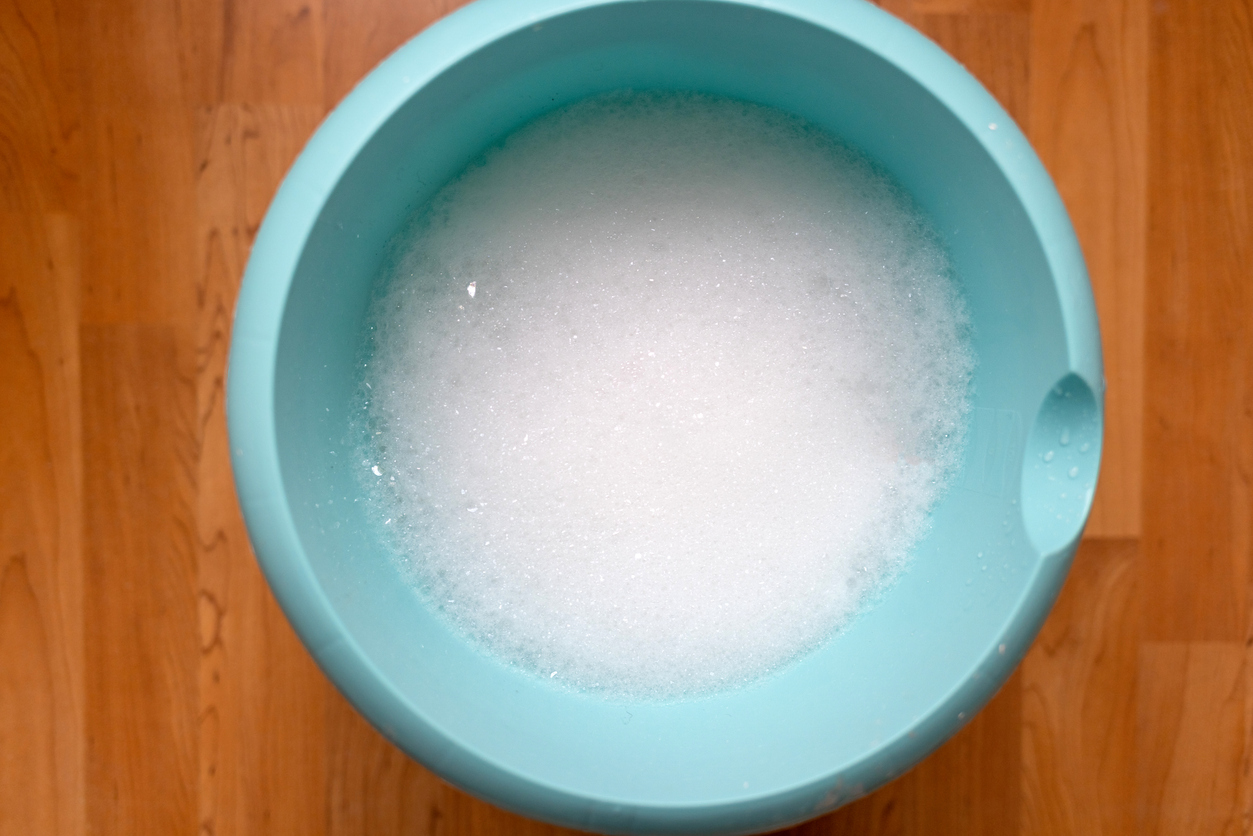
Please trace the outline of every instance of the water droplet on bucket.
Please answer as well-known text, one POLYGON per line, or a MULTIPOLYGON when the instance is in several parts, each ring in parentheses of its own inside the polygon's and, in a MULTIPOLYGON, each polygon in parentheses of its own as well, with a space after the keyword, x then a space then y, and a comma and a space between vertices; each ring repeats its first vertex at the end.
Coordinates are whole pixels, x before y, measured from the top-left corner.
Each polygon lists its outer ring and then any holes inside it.
POLYGON ((1069 477, 1073 479, 1077 477, 1079 473, 1079 469, 1077 466, 1073 466, 1068 472, 1069 477))
POLYGON ((1044 453, 1042 457, 1045 462, 1051 462, 1054 457, 1054 451, 1050 450, 1044 453))
POLYGON ((1070 442, 1070 436, 1069 429, 1065 427, 1062 431, 1061 435, 1059 439, 1059 444, 1066 447, 1070 442))

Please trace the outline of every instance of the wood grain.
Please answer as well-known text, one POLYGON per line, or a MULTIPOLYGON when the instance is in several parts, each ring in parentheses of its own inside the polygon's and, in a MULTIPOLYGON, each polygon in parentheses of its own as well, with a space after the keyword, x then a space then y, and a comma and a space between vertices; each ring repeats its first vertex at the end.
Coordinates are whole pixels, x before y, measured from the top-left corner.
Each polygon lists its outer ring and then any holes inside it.
MULTIPOLYGON (((0 834, 123 834, 555 834, 565 832, 506 813, 447 786, 380 737, 325 680, 290 629, 252 559, 232 488, 221 399, 232 308, 250 245, 281 176, 320 119, 375 63, 460 0, 114 0, 8 0, 0 5, 0 834)), ((874 794, 791 832, 806 834, 1229 834, 1253 832, 1253 610, 1253 141, 1253 2, 1235 0, 880 0, 965 63, 1027 131, 1060 188, 1086 253, 1102 323, 1108 382, 1105 458, 1091 525, 1061 599, 1019 672, 981 714, 922 765, 874 794)))
POLYGON ((75 226, 66 216, 0 212, 0 404, 6 404, 0 424, 0 572, 0 800, 0 832, 74 833, 82 829, 84 812, 83 629, 81 512, 82 478, 79 355, 77 323, 78 258, 75 226))
POLYGON ((965 66, 997 99, 1025 132, 1030 120, 1030 63, 1031 19, 1029 14, 1019 11, 1007 12, 968 14, 938 14, 930 12, 910 16, 909 21, 965 66))
POLYGON ((177 6, 135 0, 104 5, 88 3, 80 10, 65 15, 64 23, 83 46, 89 68, 82 75, 84 93, 83 144, 84 238, 83 321, 91 323, 161 322, 191 328, 195 309, 193 252, 187 233, 194 225, 193 150, 194 112, 186 106, 180 50, 177 6))
POLYGON ((1058 603, 1021 668, 1023 685, 1021 833, 1025 836, 1062 836, 1066 834, 1136 834, 1136 804, 1135 723, 1139 614, 1137 608, 1138 542, 1134 540, 1090 540, 1083 544, 1058 603))
POLYGON ((0 6, 0 833, 78 834, 85 826, 82 509, 83 491, 79 348, 80 230, 73 213, 79 208, 79 97, 72 83, 78 67, 74 45, 58 26, 58 4, 14 1, 0 6))
POLYGON ((86 325, 82 331, 85 581, 83 622, 86 666, 87 796, 88 829, 94 834, 177 833, 195 830, 197 787, 197 662, 199 646, 196 618, 195 489, 194 381, 191 362, 170 325, 86 325))
POLYGON ((1137 790, 1138 832, 1150 836, 1210 833, 1234 836, 1245 831, 1246 819, 1241 806, 1241 781, 1248 778, 1238 769, 1247 740, 1244 726, 1246 649, 1242 644, 1225 642, 1146 642, 1140 647, 1137 711, 1137 790))
POLYGON ((1249 632, 1250 532, 1253 420, 1253 157, 1253 13, 1248 2, 1163 3, 1154 8, 1151 89, 1150 215, 1145 417, 1146 460, 1144 501, 1145 639, 1166 641, 1244 641, 1249 632))
POLYGON ((339 700, 329 705, 327 715, 327 741, 330 764, 328 785, 325 791, 329 797, 329 818, 327 832, 333 836, 370 836, 381 833, 405 833, 446 834, 450 828, 450 812, 446 797, 457 792, 410 759, 376 733, 346 702, 339 700))
POLYGON ((917 19, 924 15, 945 15, 976 16, 988 13, 1015 13, 1030 12, 1032 0, 876 0, 878 5, 917 27, 917 19))
POLYGON ((197 587, 199 639, 199 824, 201 831, 221 836, 254 832, 259 823, 283 833, 318 833, 327 815, 322 806, 275 802, 286 795, 315 796, 326 784, 326 750, 320 743, 324 713, 333 693, 270 596, 252 554, 234 494, 225 424, 224 395, 231 312, 247 255, 266 208, 282 176, 317 123, 321 112, 318 106, 220 105, 198 111, 196 176, 197 257, 196 430, 201 450, 197 462, 197 587))
POLYGON ((0 76, 5 82, 0 93, 0 211, 27 213, 42 211, 69 211, 77 208, 79 197, 78 173, 81 167, 81 97, 75 82, 81 70, 75 34, 60 27, 58 18, 67 11, 61 3, 38 0, 13 0, 0 7, 0 76))
POLYGON ((414 34, 464 4, 468 0, 427 0, 423 2, 404 3, 393 0, 324 0, 326 5, 327 35, 324 65, 326 108, 333 107, 380 61, 396 49, 414 34))
POLYGON ((1087 261, 1101 323, 1107 388, 1105 403, 1106 426, 1100 480, 1088 529, 1089 536, 1139 537, 1141 524, 1142 410, 1144 379, 1144 274, 1146 263, 1147 205, 1149 0, 1112 0, 1095 4, 1086 0, 1034 0, 1031 19, 1031 117, 1029 137, 1055 181, 1069 211, 1087 261))

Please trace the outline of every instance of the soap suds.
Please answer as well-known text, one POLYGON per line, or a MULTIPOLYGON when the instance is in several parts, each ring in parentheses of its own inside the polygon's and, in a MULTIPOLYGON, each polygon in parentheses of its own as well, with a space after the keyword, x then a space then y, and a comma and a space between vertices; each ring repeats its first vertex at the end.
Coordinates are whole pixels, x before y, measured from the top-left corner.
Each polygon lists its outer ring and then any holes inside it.
POLYGON ((415 584, 457 627, 494 652, 548 680, 619 696, 669 698, 736 686, 778 669, 825 641, 899 571, 961 460, 973 365, 967 319, 940 244, 900 189, 833 138, 789 116, 759 106, 694 95, 617 95, 584 102, 539 119, 509 137, 441 191, 400 237, 372 314, 362 407, 361 477, 415 584))

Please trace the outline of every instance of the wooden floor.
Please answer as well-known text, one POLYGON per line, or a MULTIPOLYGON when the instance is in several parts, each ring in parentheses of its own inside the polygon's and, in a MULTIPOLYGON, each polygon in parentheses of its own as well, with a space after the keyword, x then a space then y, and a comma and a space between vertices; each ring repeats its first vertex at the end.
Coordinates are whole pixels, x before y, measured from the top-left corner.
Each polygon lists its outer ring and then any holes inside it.
MULTIPOLYGON (((321 118, 382 56, 457 4, 440 0, 0 0, 0 834, 422 834, 555 833, 455 792, 397 752, 352 711, 312 663, 269 595, 251 555, 232 490, 222 409, 223 372, 234 296, 251 241, 278 180, 321 118)), ((1065 197, 1086 252, 1102 320, 1109 386, 1105 459, 1092 522, 1060 602, 1020 670, 969 727, 918 768, 874 795, 797 830, 809 834, 1233 834, 1253 832, 1253 235, 1253 3, 1248 0, 883 0, 971 68, 1027 131, 1065 197)))

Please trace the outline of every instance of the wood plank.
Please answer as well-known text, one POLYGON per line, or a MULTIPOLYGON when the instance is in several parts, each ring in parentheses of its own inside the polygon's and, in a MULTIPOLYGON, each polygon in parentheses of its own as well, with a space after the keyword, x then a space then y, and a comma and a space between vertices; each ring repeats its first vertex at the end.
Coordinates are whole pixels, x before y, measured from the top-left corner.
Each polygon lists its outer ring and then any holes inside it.
POLYGON ((1083 542, 1059 601, 1022 665, 1023 699, 1022 749, 1023 755, 1021 833, 1042 836, 1135 834, 1136 830, 1135 799, 1135 714, 1139 616, 1137 595, 1138 543, 1133 540, 1092 540, 1083 542))
POLYGON ((795 836, 883 836, 906 836, 915 832, 913 811, 916 805, 916 774, 911 771, 867 796, 817 819, 782 832, 795 836))
POLYGON ((0 77, 6 81, 0 92, 0 212, 71 212, 79 209, 79 178, 81 167, 80 100, 77 82, 80 70, 76 42, 58 27, 58 16, 68 13, 62 3, 45 0, 11 0, 0 6, 0 77))
POLYGON ((223 103, 304 105, 320 107, 323 100, 323 51, 328 25, 326 12, 320 0, 271 0, 237 5, 229 2, 194 2, 183 4, 177 22, 177 38, 186 76, 185 101, 199 108, 223 103))
POLYGON ((187 107, 179 48, 179 14, 176 6, 149 0, 129 0, 108 5, 89 3, 80 11, 65 16, 64 24, 84 46, 83 96, 84 246, 83 320, 94 323, 132 322, 167 323, 193 329, 195 261, 189 230, 194 229, 193 138, 194 113, 187 107))
POLYGON ((1029 50, 1031 35, 1031 16, 1021 11, 971 14, 936 14, 928 10, 925 14, 914 13, 909 20, 970 71, 1025 130, 1030 117, 1029 50))
POLYGON ((911 832, 915 834, 949 834, 964 836, 1007 834, 1017 830, 1019 799, 1021 696, 1021 674, 1016 672, 996 696, 969 725, 916 769, 917 799, 911 832))
POLYGON ((1144 519, 1144 593, 1145 639, 1245 641, 1249 621, 1250 509, 1253 435, 1253 233, 1253 9, 1239 0, 1157 5, 1153 22, 1152 89, 1151 195, 1146 356, 1147 360, 1144 519))
POLYGON ((192 833, 196 828, 197 720, 196 667, 199 645, 196 620, 195 511, 195 388, 190 353, 172 327, 147 325, 86 326, 82 332, 82 378, 86 588, 84 608, 86 677, 87 812, 90 832, 101 835, 192 833))
POLYGON ((465 4, 469 0, 428 0, 418 3, 398 3, 393 0, 324 0, 327 20, 324 69, 325 75, 325 106, 329 111, 376 65, 406 41, 437 20, 465 4))
POLYGON ((446 811, 446 818, 436 824, 442 829, 434 832, 446 832, 452 836, 482 836, 486 834, 508 834, 512 836, 576 836, 580 832, 557 827, 515 815, 480 801, 466 794, 448 787, 445 791, 442 810, 446 811))
POLYGON ((913 14, 974 15, 986 13, 1025 13, 1030 12, 1033 0, 904 0, 913 14))
POLYGON ((450 821, 445 799, 447 794, 455 792, 383 738, 339 695, 335 694, 327 706, 327 758, 329 762, 327 793, 328 836, 369 836, 406 833, 445 835, 458 826, 456 820, 450 821))
POLYGON ((206 560, 225 565, 213 566, 218 584, 226 590, 223 599, 202 588, 198 597, 200 634, 197 818, 201 832, 217 834, 318 833, 325 832, 326 805, 310 801, 324 797, 327 780, 324 735, 325 706, 333 690, 294 635, 247 552, 232 553, 245 544, 223 534, 201 553, 206 560))
POLYGON ((1144 366, 1143 361, 1145 260, 1147 221, 1148 86, 1146 81, 1149 37, 1148 0, 1113 0, 1096 4, 1086 0, 1036 0, 1032 10, 1030 139, 1057 184, 1083 247, 1101 321, 1107 388, 1105 406, 1106 427, 1099 484, 1087 530, 1094 537, 1136 537, 1140 532, 1144 366))
POLYGON ((231 314, 248 251, 277 184, 321 116, 320 107, 224 105, 200 110, 197 174, 198 329, 196 343, 197 425, 201 439, 197 473, 198 601, 200 636, 199 681, 199 827, 216 836, 265 832, 318 833, 326 826, 326 807, 307 803, 325 790, 326 771, 323 723, 332 688, 301 645, 270 593, 252 554, 233 488, 223 399, 231 314))
MULTIPOLYGON (((0 792, 7 801, 0 810, 0 830, 8 833, 31 832, 53 833, 68 830, 59 823, 57 802, 61 783, 58 779, 55 703, 56 691, 53 668, 60 651, 49 639, 45 615, 27 565, 27 552, 13 550, 12 534, 5 532, 5 555, 0 563, 0 740, 5 744, 0 751, 0 792)), ((5 444, 3 464, 10 464, 10 451, 5 444)), ((29 442, 29 430, 22 439, 29 442)))
POLYGON ((79 309, 80 245, 76 218, 81 144, 78 140, 79 99, 73 83, 78 67, 76 51, 56 26, 61 4, 17 0, 0 5, 0 252, 0 538, 0 833, 80 834, 84 832, 83 613, 81 413, 77 318, 79 309))
POLYGON ((1245 743, 1245 646, 1234 642, 1146 642, 1140 647, 1137 715, 1138 811, 1138 832, 1147 836, 1221 834, 1225 836, 1246 832, 1240 792, 1245 743))
POLYGON ((0 802, 0 833, 80 834, 84 831, 82 501, 81 423, 77 320, 79 270, 77 228, 69 216, 0 212, 0 403, 5 405, 0 425, 0 802))

